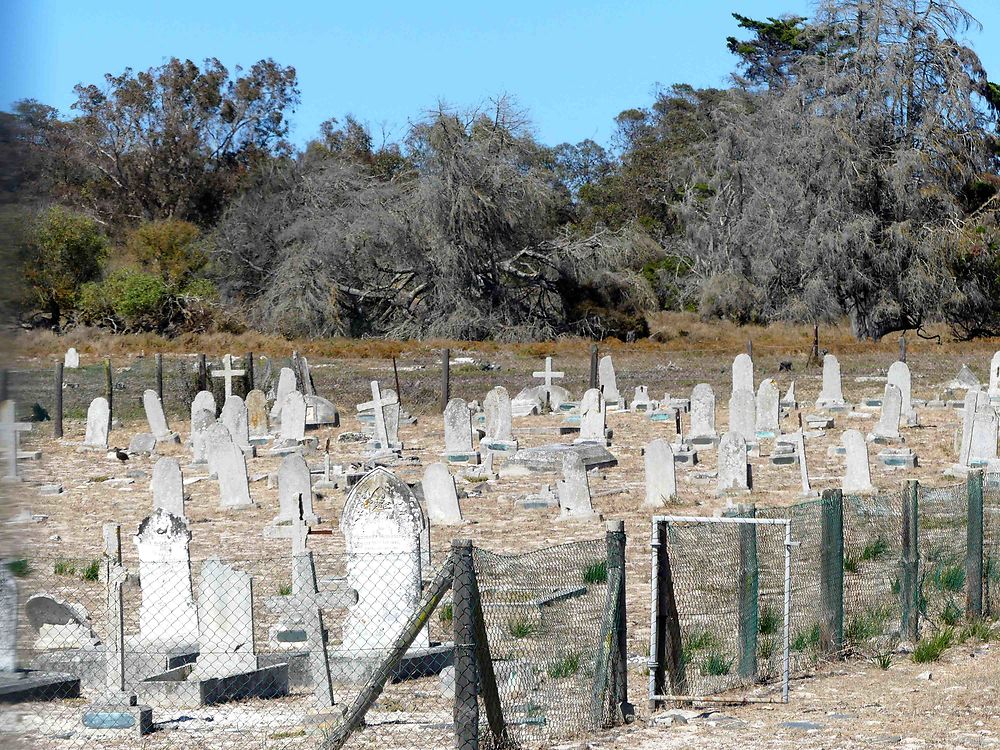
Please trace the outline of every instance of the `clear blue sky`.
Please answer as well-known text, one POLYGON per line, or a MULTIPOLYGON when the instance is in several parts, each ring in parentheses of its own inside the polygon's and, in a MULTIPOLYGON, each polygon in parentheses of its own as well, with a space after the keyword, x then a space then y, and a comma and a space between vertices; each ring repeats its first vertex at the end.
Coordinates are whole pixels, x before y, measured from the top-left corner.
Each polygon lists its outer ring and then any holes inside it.
MULTIPOLYGON (((788 13, 810 14, 810 0, 615 0, 455 2, 385 0, 381 3, 335 0, 296 2, 158 0, 0 0, 0 23, 6 31, 0 55, 0 108, 20 98, 35 98, 69 114, 76 82, 101 83, 103 73, 152 67, 170 56, 195 60, 216 56, 230 69, 268 57, 298 70, 302 103, 292 116, 294 141, 300 144, 317 134, 321 121, 350 112, 370 126, 376 139, 384 127, 394 138, 439 100, 464 108, 501 93, 511 93, 529 112, 540 140, 551 145, 591 138, 606 144, 613 130, 613 118, 625 108, 649 105, 656 85, 685 82, 700 86, 722 85, 733 64, 724 39, 737 30, 731 12, 758 17, 788 13)), ((964 6, 982 22, 984 31, 968 35, 994 80, 1000 80, 1000 0, 965 0, 964 6)))

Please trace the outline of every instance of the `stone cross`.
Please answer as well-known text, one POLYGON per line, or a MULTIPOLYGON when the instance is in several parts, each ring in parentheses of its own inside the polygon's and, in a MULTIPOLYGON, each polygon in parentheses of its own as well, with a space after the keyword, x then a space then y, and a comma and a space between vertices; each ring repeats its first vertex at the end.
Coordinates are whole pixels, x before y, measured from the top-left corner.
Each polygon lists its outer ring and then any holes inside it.
POLYGON ((14 421, 14 414, 13 401, 4 401, 3 416, 3 421, 0 421, 0 437, 3 441, 4 451, 6 455, 7 465, 6 475, 2 478, 6 481, 18 481, 18 475, 17 469, 18 437, 19 433, 31 431, 33 427, 31 423, 14 421))
POLYGON ((547 390, 552 387, 554 379, 560 379, 565 377, 565 373, 561 371, 552 371, 552 357, 545 357, 545 369, 542 371, 537 371, 532 373, 532 377, 544 379, 544 384, 547 390))
POLYGON ((664 507, 670 501, 676 499, 677 495, 676 476, 673 451, 668 441, 661 439, 655 439, 647 445, 645 451, 645 496, 644 507, 664 507))
POLYGON ((377 380, 372 380, 370 386, 373 400, 357 405, 356 410, 360 412, 372 409, 374 413, 374 422, 380 450, 385 451, 392 450, 385 414, 383 408, 398 403, 398 398, 395 394, 385 397, 381 395, 379 384, 377 380))
POLYGON ((234 370, 232 366, 233 356, 227 353, 223 358, 223 370, 213 370, 211 374, 213 378, 217 378, 221 377, 225 379, 225 397, 228 399, 232 395, 232 381, 234 377, 241 377, 246 374, 246 370, 234 370))

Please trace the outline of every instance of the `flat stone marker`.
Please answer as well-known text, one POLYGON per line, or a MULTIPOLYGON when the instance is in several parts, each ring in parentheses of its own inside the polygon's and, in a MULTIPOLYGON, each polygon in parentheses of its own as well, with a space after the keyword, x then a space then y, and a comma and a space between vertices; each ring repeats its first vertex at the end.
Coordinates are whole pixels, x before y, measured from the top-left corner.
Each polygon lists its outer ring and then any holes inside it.
POLYGON ((249 411, 242 398, 235 395, 231 395, 226 398, 219 420, 229 432, 234 442, 241 451, 247 452, 251 450, 249 427, 249 411))
POLYGON ((139 616, 140 640, 147 643, 182 644, 196 643, 198 638, 198 620, 192 592, 191 570, 189 548, 191 534, 184 519, 160 508, 141 522, 133 540, 138 550, 142 600, 139 616))
POLYGON ((756 400, 753 392, 745 389, 739 389, 734 391, 730 399, 729 410, 729 432, 739 434, 744 440, 748 444, 757 442, 756 415, 757 411, 756 400))
POLYGON ((422 481, 422 488, 430 523, 448 525, 461 523, 463 519, 459 502, 454 478, 444 463, 431 463, 425 470, 422 481))
POLYGON ((839 361, 834 354, 825 354, 823 361, 823 370, 822 389, 816 404, 817 408, 842 408, 846 406, 842 389, 841 369, 839 361))
POLYGON ((553 472, 561 470, 564 455, 570 452, 577 453, 587 469, 610 467, 618 465, 617 458, 609 452, 605 445, 598 443, 580 443, 572 445, 552 444, 520 449, 502 468, 501 475, 506 476, 524 475, 530 472, 553 472))
POLYGON ((690 440, 693 445, 699 446, 714 445, 718 439, 718 434, 716 426, 716 404, 714 391, 709 384, 703 383, 695 386, 692 392, 691 401, 690 424, 690 440))
POLYGON ((233 358, 231 354, 226 354, 223 358, 223 369, 219 370, 213 370, 210 375, 214 378, 224 378, 224 386, 225 398, 227 399, 233 395, 232 381, 234 377, 242 377, 246 375, 246 371, 233 369, 232 364, 233 358))
POLYGON ((559 501, 560 513, 559 520, 585 520, 598 518, 593 509, 586 469, 579 456, 571 453, 564 456, 563 461, 563 479, 557 483, 557 493, 559 501))
POLYGON ((215 419, 218 413, 217 405, 214 396, 211 391, 199 391, 192 402, 191 409, 192 421, 199 410, 205 410, 210 411, 213 419, 215 419))
POLYGON ((842 483, 843 492, 861 494, 874 492, 875 489, 871 481, 868 447, 864 437, 860 431, 851 429, 844 432, 841 439, 845 450, 845 473, 842 483))
POLYGON ((755 390, 754 365, 751 357, 746 353, 741 353, 735 357, 732 367, 732 391, 747 390, 753 393, 755 390))
POLYGON ((207 679, 252 672, 257 669, 253 608, 254 597, 252 576, 246 572, 238 571, 217 558, 209 558, 202 563, 198 583, 199 655, 190 679, 207 679))
POLYGON ((206 431, 208 460, 210 472, 217 476, 219 485, 220 507, 225 508, 250 507, 253 503, 250 494, 245 455, 235 443, 226 427, 219 422, 215 422, 206 431))
POLYGON ((723 493, 735 491, 748 492, 751 488, 747 455, 747 445, 743 436, 737 432, 731 431, 724 434, 720 441, 718 451, 718 490, 723 493))
POLYGON ((103 397, 98 397, 92 401, 88 409, 86 430, 84 442, 84 447, 108 450, 108 438, 110 407, 107 400, 103 397))
POLYGON ((153 468, 150 488, 153 498, 153 510, 162 509, 180 518, 185 518, 184 507, 183 476, 180 466, 176 459, 167 456, 159 458, 153 468))
POLYGON ((668 441, 661 439, 655 439, 646 446, 644 459, 645 467, 645 500, 642 506, 658 508, 665 507, 668 503, 677 498, 676 471, 673 451, 668 441))
POLYGON ((143 404, 145 413, 151 432, 157 443, 178 441, 178 435, 169 428, 160 399, 156 391, 151 389, 146 389, 143 394, 143 404))

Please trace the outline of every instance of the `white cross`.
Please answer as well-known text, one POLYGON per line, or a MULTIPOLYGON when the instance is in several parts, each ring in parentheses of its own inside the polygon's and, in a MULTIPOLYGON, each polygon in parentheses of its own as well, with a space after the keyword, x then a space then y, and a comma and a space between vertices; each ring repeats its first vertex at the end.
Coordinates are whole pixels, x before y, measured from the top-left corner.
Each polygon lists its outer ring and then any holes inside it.
POLYGON ((553 379, 559 379, 565 376, 564 372, 552 370, 552 357, 546 357, 545 362, 545 371, 532 372, 532 377, 539 378, 544 378, 546 389, 551 388, 553 379))
POLYGON ((360 404, 356 407, 359 412, 369 409, 374 409, 376 432, 382 450, 390 450, 387 428, 384 411, 383 410, 385 406, 393 405, 398 403, 398 397, 394 396, 382 398, 378 381, 374 380, 371 383, 372 401, 360 404))
POLYGON ((7 456, 7 479, 17 479, 17 468, 18 438, 19 432, 27 432, 33 429, 32 423, 13 422, 13 408, 7 407, 5 411, 4 418, 10 417, 11 421, 0 421, 0 433, 3 437, 7 456))
POLYGON ((246 370, 236 370, 232 369, 232 355, 226 354, 223 358, 223 370, 213 370, 211 374, 213 378, 225 377, 225 395, 227 399, 232 395, 232 381, 233 377, 240 377, 246 374, 246 370))

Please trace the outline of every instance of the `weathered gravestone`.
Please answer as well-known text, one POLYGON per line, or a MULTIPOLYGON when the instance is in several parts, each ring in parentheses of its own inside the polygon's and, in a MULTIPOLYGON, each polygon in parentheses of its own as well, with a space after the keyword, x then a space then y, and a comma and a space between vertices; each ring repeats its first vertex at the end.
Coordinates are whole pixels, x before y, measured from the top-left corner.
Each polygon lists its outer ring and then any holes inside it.
POLYGON ((428 517, 431 523, 438 523, 447 525, 461 523, 462 517, 454 478, 449 471, 447 466, 442 463, 431 463, 425 470, 421 484, 428 517))
POLYGON ((20 478, 18 474, 19 445, 19 433, 31 431, 34 426, 29 422, 17 422, 15 404, 13 400, 8 399, 0 403, 0 442, 5 458, 5 469, 1 480, 5 482, 19 482, 20 478))
POLYGON ((585 520, 599 518, 593 509, 586 468, 578 454, 571 453, 564 456, 562 468, 563 479, 557 483, 557 492, 560 510, 559 520, 585 520))
POLYGON ((92 401, 88 409, 86 431, 83 445, 87 448, 107 450, 108 446, 108 438, 110 407, 107 400, 103 397, 98 397, 92 401))
POLYGON ((729 431, 723 435, 720 441, 718 451, 718 492, 725 493, 734 491, 745 492, 750 491, 751 485, 746 439, 739 432, 729 431))
POLYGON ((910 369, 905 362, 897 361, 890 366, 887 375, 887 383, 895 386, 899 389, 901 397, 901 415, 907 425, 912 426, 917 423, 917 416, 912 403, 912 382, 910 369))
POLYGON ((852 429, 844 432, 841 439, 845 450, 845 473, 842 484, 842 488, 845 493, 870 493, 876 491, 871 481, 868 447, 864 437, 860 431, 852 429))
POLYGON ((677 495, 676 475, 673 451, 668 441, 661 439, 655 439, 645 447, 645 496, 644 507, 664 507, 671 501, 676 499, 677 495))
POLYGON ((207 409, 199 409, 192 416, 191 440, 192 456, 192 465, 202 465, 208 461, 208 429, 216 423, 214 413, 207 409))
POLYGON ((611 355, 606 355, 600 359, 598 370, 598 375, 599 387, 604 397, 604 401, 608 408, 616 409, 620 406, 624 406, 618 387, 616 375, 611 355))
POLYGON ((741 353, 735 357, 732 367, 732 391, 747 390, 752 393, 755 391, 754 364, 751 357, 746 353, 741 353))
POLYGON ((764 379, 758 389, 756 399, 756 429, 755 438, 774 438, 780 434, 780 394, 772 379, 764 379))
POLYGON ((838 410, 846 408, 846 403, 843 395, 840 362, 835 355, 825 354, 823 361, 822 389, 816 404, 817 408, 838 410))
POLYGON ((157 443, 176 442, 180 439, 178 435, 169 428, 163 409, 161 401, 156 391, 148 388, 143 394, 143 405, 149 428, 157 443))
POLYGON ((690 442, 696 446, 712 446, 718 441, 718 434, 716 426, 716 405, 714 392, 710 384, 702 383, 694 387, 691 398, 690 427, 690 442))
POLYGON ((245 401, 247 411, 248 431, 251 442, 262 442, 270 436, 266 397, 263 391, 255 389, 249 392, 245 401))
POLYGON ((377 455, 382 454, 397 453, 403 449, 398 438, 399 412, 399 402, 397 394, 390 389, 384 395, 377 380, 372 380, 370 384, 372 400, 356 406, 360 418, 371 410, 374 430, 374 435, 368 447, 377 455))
POLYGON ((869 437, 873 442, 892 442, 901 440, 899 429, 902 408, 902 396, 899 388, 887 382, 884 390, 880 418, 878 423, 869 437))
POLYGON ((233 441, 240 450, 246 453, 251 451, 249 431, 249 415, 247 406, 239 396, 231 395, 226 398, 219 420, 229 432, 233 441))
POLYGON ((285 395, 280 412, 281 416, 280 421, 279 443, 285 446, 293 446, 302 443, 305 439, 305 425, 306 407, 303 395, 298 390, 293 390, 285 395))
POLYGON ((227 428, 219 422, 214 422, 206 431, 207 450, 209 469, 218 479, 220 503, 221 508, 235 508, 252 506, 253 502, 250 496, 245 456, 233 440, 227 428))
POLYGON ((0 673, 13 673, 17 667, 16 645, 17 641, 17 587, 13 575, 7 565, 0 565, 0 673))
POLYGON ((70 347, 65 353, 64 358, 64 369, 78 369, 80 366, 80 358, 78 352, 74 347, 70 347))
POLYGON ((746 444, 756 444, 757 440, 756 415, 757 410, 755 397, 752 391, 744 389, 739 389, 734 391, 730 399, 729 408, 729 432, 739 434, 746 444))
POLYGON ((444 457, 450 462, 470 463, 478 464, 480 456, 478 451, 473 448, 471 413, 466 402, 459 398, 453 398, 447 403, 444 413, 444 428, 445 446, 444 457))
POLYGON ((190 679, 207 679, 252 672, 257 669, 254 628, 253 603, 253 580, 251 575, 233 568, 217 558, 209 558, 202 563, 198 583, 199 655, 190 679))
POLYGON ((792 380, 785 395, 780 401, 780 406, 784 408, 793 409, 798 409, 798 404, 795 389, 795 381, 792 380))
POLYGON ((281 368, 275 392, 274 402, 270 414, 270 418, 272 422, 280 423, 281 419, 281 411, 284 405, 284 401, 289 394, 297 389, 296 377, 294 371, 290 368, 281 368))
POLYGON ((185 518, 184 505, 183 476, 178 461, 171 457, 161 457, 153 467, 150 487, 153 498, 153 510, 162 509, 181 518, 185 518))
POLYGON ((275 528, 283 524, 288 525, 299 517, 308 526, 316 525, 320 520, 313 510, 313 503, 310 471, 305 459, 301 454, 293 453, 284 457, 279 467, 277 476, 279 500, 279 514, 271 521, 271 527, 275 528))
POLYGON ((71 649, 92 647, 98 643, 87 611, 80 605, 69 602, 57 596, 45 593, 38 593, 30 597, 25 603, 24 610, 30 626, 37 635, 33 648, 37 651, 48 649, 71 649))
POLYGON ((988 394, 992 402, 1000 402, 1000 350, 994 354, 991 360, 990 368, 989 385, 988 394))
POLYGON ((975 420, 979 414, 986 413, 989 407, 988 396, 977 388, 971 388, 966 392, 962 417, 962 430, 959 454, 959 467, 968 467, 970 462, 972 434, 975 420))
POLYGON ((215 398, 211 391, 199 391, 196 395, 192 402, 191 409, 192 421, 199 411, 206 410, 210 412, 213 419, 217 416, 218 412, 215 398))
POLYGON ((991 466, 997 459, 998 423, 998 416, 993 413, 981 413, 976 415, 973 423, 969 459, 969 467, 976 467, 991 466))
POLYGON ((140 579, 142 592, 139 620, 140 641, 148 643, 175 644, 192 644, 198 641, 198 618, 192 592, 191 569, 189 549, 191 534, 184 519, 161 508, 156 510, 141 522, 133 540, 138 550, 140 579))
POLYGON ((580 436, 573 442, 580 443, 598 442, 603 445, 607 445, 606 416, 606 403, 602 391, 596 388, 587 390, 580 404, 580 436))
POLYGON ((484 399, 483 404, 485 420, 485 436, 480 442, 480 447, 494 452, 507 453, 516 453, 519 444, 512 438, 512 405, 507 389, 501 386, 492 388, 484 399))
POLYGON ((646 413, 653 411, 655 406, 654 402, 650 399, 648 391, 648 386, 641 385, 635 387, 633 399, 629 409, 633 412, 646 413))

